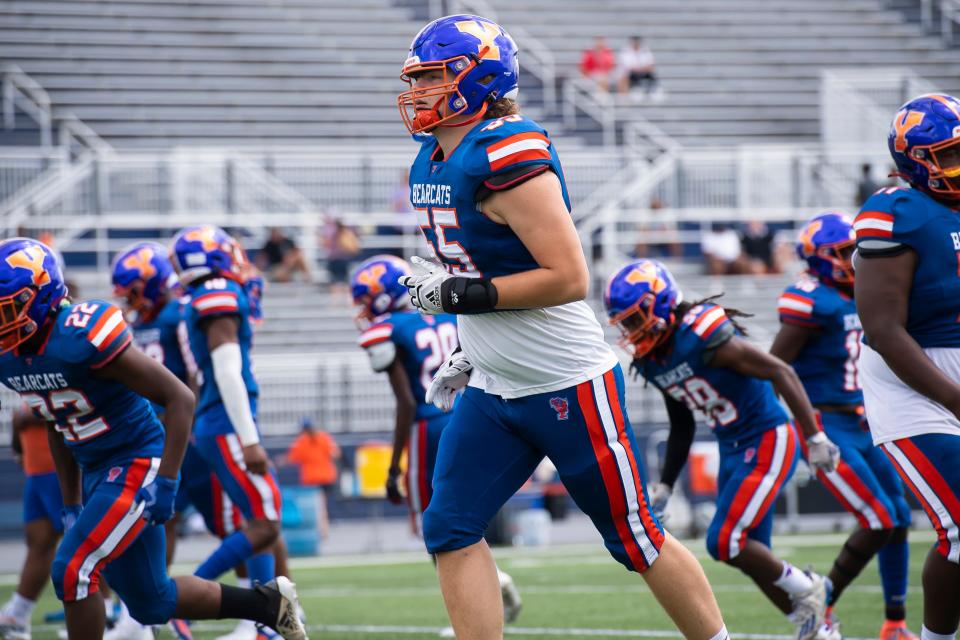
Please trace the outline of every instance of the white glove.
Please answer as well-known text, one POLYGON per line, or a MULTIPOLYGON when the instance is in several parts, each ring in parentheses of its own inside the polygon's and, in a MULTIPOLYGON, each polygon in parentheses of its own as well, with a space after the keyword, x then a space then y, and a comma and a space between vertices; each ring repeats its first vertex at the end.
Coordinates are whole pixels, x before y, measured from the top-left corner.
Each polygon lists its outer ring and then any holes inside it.
POLYGON ((807 455, 808 463, 816 469, 826 472, 831 472, 835 470, 840 460, 840 455, 839 448, 828 438, 824 432, 820 431, 807 439, 808 450, 807 455))
POLYGON ((435 406, 445 412, 450 411, 453 407, 457 392, 467 385, 473 366, 462 351, 457 351, 439 368, 426 391, 425 398, 426 402, 435 406))
POLYGON ((442 266, 414 255, 411 259, 411 263, 427 272, 422 275, 415 275, 403 276, 399 278, 399 283, 407 288, 413 305, 422 312, 428 314, 438 314, 443 312, 441 293, 441 286, 444 281, 453 277, 442 266))
POLYGON ((672 494, 672 488, 662 483, 655 482, 648 484, 647 488, 650 501, 650 507, 654 514, 662 524, 666 521, 665 509, 672 494))

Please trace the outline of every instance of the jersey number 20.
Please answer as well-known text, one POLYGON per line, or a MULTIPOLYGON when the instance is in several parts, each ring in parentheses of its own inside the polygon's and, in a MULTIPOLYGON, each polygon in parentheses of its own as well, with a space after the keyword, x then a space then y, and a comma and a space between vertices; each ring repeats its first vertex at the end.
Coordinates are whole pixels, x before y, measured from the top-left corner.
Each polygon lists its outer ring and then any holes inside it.
POLYGON ((415 338, 417 348, 421 350, 429 350, 429 354, 424 358, 421 369, 421 377, 420 381, 424 390, 428 388, 436 371, 452 354, 458 346, 457 328, 454 324, 447 322, 442 322, 433 327, 426 327, 417 331, 415 338))

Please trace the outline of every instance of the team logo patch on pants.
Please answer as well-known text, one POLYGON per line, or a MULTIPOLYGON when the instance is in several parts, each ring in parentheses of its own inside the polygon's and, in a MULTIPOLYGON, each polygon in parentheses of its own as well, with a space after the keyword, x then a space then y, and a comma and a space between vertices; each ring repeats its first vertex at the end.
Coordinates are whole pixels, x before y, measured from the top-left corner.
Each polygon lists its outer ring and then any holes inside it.
POLYGON ((569 404, 566 398, 558 397, 552 397, 549 402, 551 407, 553 408, 557 415, 557 420, 569 420, 569 404))

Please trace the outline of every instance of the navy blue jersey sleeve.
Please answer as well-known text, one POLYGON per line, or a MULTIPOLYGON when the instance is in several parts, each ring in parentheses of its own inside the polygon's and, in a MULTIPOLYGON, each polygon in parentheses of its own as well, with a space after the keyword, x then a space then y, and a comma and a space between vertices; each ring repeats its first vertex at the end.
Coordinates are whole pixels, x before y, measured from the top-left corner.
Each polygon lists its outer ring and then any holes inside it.
POLYGON ((113 304, 100 300, 92 300, 74 304, 58 315, 58 322, 62 323, 61 334, 65 339, 57 355, 67 361, 78 364, 84 364, 94 369, 103 367, 125 350, 132 340, 132 333, 125 320, 122 311, 113 304))
POLYGON ((223 278, 213 278, 203 282, 191 290, 191 297, 190 304, 200 320, 228 315, 242 316, 247 312, 248 306, 245 293, 240 285, 230 280, 223 278))
POLYGON ((921 227, 926 218, 927 205, 920 193, 908 188, 891 187, 877 192, 865 202, 854 223, 856 234, 857 252, 864 257, 893 255, 909 248, 918 250, 918 240, 915 232, 921 227))
POLYGON ((469 156, 466 166, 468 173, 482 181, 491 181, 497 186, 497 177, 506 174, 511 174, 522 183, 523 169, 544 166, 558 171, 552 149, 552 143, 546 131, 536 123, 522 115, 512 115, 492 120, 482 126, 478 135, 473 138, 467 152, 469 156))
POLYGON ((781 323, 794 325, 814 329, 823 329, 828 323, 831 310, 827 308, 828 304, 822 297, 817 295, 818 284, 811 280, 803 280, 785 289, 778 301, 778 312, 781 323))

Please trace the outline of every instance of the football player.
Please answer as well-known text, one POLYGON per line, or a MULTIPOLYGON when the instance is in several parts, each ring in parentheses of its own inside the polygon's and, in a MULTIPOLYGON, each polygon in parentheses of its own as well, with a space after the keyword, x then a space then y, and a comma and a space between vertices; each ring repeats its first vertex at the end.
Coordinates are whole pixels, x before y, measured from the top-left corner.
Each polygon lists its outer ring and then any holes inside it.
POLYGON ((816 470, 819 479, 847 510, 855 516, 860 526, 845 542, 828 576, 832 586, 823 637, 839 637, 831 610, 842 593, 876 554, 878 560, 885 600, 885 620, 880 633, 881 640, 915 640, 915 636, 906 629, 905 610, 909 565, 908 530, 911 512, 905 498, 902 482, 881 449, 874 446, 863 417, 863 394, 860 383, 858 362, 862 332, 853 296, 854 274, 851 259, 856 236, 851 222, 841 214, 830 212, 817 215, 802 228, 797 246, 798 255, 807 262, 807 272, 801 280, 784 291, 778 304, 781 327, 771 348, 771 353, 794 367, 811 402, 820 413, 824 431, 840 448, 841 458, 836 471, 816 470))
POLYGON ((453 15, 431 21, 415 36, 401 74, 410 86, 397 100, 409 132, 420 135, 421 147, 410 171, 411 198, 423 233, 441 266, 415 258, 426 274, 402 277, 414 304, 424 312, 457 314, 460 349, 441 367, 427 390, 426 401, 449 407, 455 394, 466 386, 439 443, 431 500, 422 519, 427 550, 436 555, 440 586, 457 637, 485 640, 502 638, 503 614, 495 564, 482 535, 490 519, 529 477, 545 455, 550 457, 575 502, 590 516, 614 558, 643 577, 686 637, 701 640, 726 638, 726 629, 703 570, 687 549, 666 533, 648 507, 643 466, 624 407, 622 370, 585 298, 589 279, 587 264, 571 217, 562 169, 554 146, 544 128, 519 113, 517 45, 500 25, 476 15, 453 15))
POLYGON ((775 499, 793 473, 799 452, 797 433, 777 399, 780 394, 790 407, 807 444, 810 464, 831 472, 837 463, 837 450, 820 428, 819 420, 792 368, 746 341, 735 319, 739 312, 727 310, 708 299, 692 303, 683 301, 682 293, 667 268, 655 260, 639 260, 622 267, 610 280, 603 299, 610 321, 622 331, 621 346, 634 357, 632 369, 662 392, 671 424, 660 482, 651 488, 654 512, 662 513, 689 452, 696 429, 694 411, 702 414, 720 444, 717 511, 707 531, 707 549, 713 558, 737 568, 750 577, 795 626, 797 640, 814 639, 824 620, 828 590, 824 577, 806 572, 777 557, 770 551, 775 499))
POLYGON ((100 300, 71 303, 56 257, 46 245, 24 237, 0 241, 0 382, 19 394, 32 410, 50 424, 49 439, 64 502, 62 519, 65 535, 55 557, 51 574, 59 600, 63 601, 69 638, 101 638, 104 628, 104 606, 98 589, 101 571, 140 624, 163 624, 172 618, 251 618, 280 632, 286 638, 305 639, 305 632, 296 615, 296 592, 285 577, 252 590, 226 586, 191 576, 172 579, 166 575, 163 523, 172 516, 179 471, 193 419, 194 400, 192 392, 164 367, 131 346, 132 336, 119 308, 100 300), (162 426, 149 402, 162 405, 167 419, 162 426))
MULTIPOLYGON (((386 372, 397 403, 393 446, 386 487, 387 498, 396 505, 405 501, 399 485, 403 452, 407 451, 406 500, 420 532, 422 514, 429 504, 432 491, 432 479, 440 436, 449 419, 452 406, 438 407, 425 401, 426 390, 438 369, 458 348, 456 317, 450 314, 422 315, 412 308, 406 288, 398 282, 400 278, 411 273, 409 265, 402 259, 389 255, 378 255, 367 260, 356 269, 351 279, 351 290, 354 303, 359 309, 358 325, 364 329, 357 343, 366 351, 373 371, 386 372)), ((497 568, 506 623, 516 621, 522 606, 519 594, 511 577, 497 568)))
POLYGON ((867 421, 874 443, 881 446, 927 513, 938 534, 938 542, 926 557, 923 573, 924 610, 922 640, 948 640, 954 638, 960 621, 960 390, 960 215, 960 102, 953 96, 927 93, 904 104, 895 116, 888 133, 888 146, 897 168, 897 175, 909 183, 908 188, 892 187, 881 189, 866 201, 854 223, 857 237, 855 300, 866 338, 859 358, 867 421))
POLYGON ((199 398, 193 432, 197 450, 246 520, 243 529, 225 537, 219 548, 195 571, 197 576, 213 578, 247 560, 250 580, 263 584, 274 577, 275 563, 271 550, 278 537, 281 508, 279 489, 267 454, 261 445, 256 419, 258 387, 251 370, 250 359, 253 311, 260 303, 251 300, 244 278, 248 271, 246 259, 238 242, 220 228, 208 225, 184 228, 174 238, 171 245, 171 259, 189 298, 183 315, 191 352, 198 370, 199 398))
POLYGON ((23 519, 27 551, 16 589, 0 611, 0 638, 7 640, 31 640, 31 616, 37 601, 51 575, 51 567, 58 542, 63 532, 60 514, 63 504, 55 467, 48 442, 46 421, 25 406, 14 410, 12 421, 12 446, 26 477, 23 493, 23 519))

